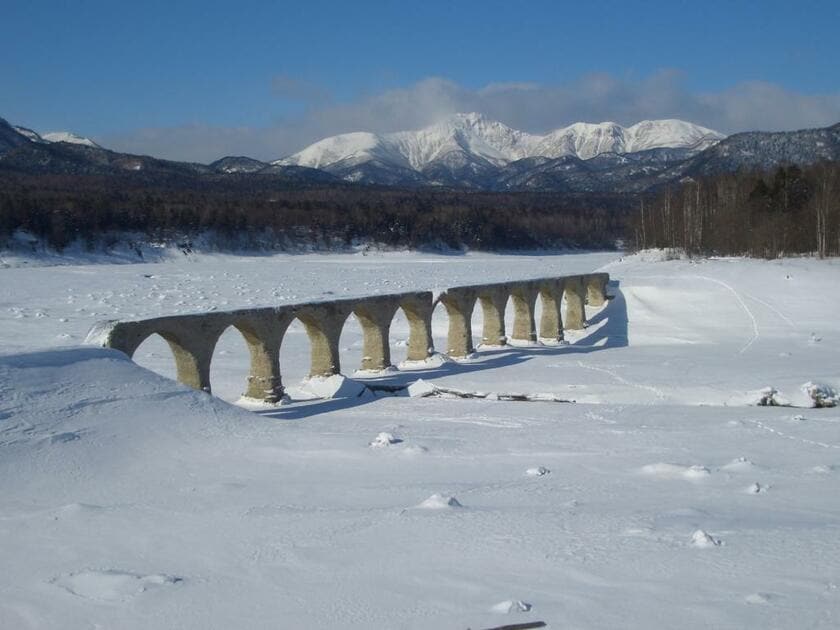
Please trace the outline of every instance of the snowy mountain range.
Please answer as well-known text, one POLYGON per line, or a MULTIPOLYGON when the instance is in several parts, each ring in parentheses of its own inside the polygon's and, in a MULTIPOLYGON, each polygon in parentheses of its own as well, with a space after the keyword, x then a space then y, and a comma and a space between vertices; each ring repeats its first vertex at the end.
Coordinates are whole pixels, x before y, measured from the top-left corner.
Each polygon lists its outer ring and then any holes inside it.
POLYGON ((43 142, 50 143, 63 142, 91 147, 102 148, 91 139, 66 131, 59 131, 40 134, 31 129, 17 126, 13 129, 33 142, 43 142))
POLYGON ((726 137, 709 129, 679 120, 644 121, 626 128, 613 123, 578 123, 541 135, 528 134, 477 114, 458 114, 422 130, 386 134, 350 133, 324 139, 290 156, 270 163, 243 156, 226 156, 208 165, 167 160, 110 151, 88 139, 66 131, 41 135, 24 127, 14 127, 0 117, 0 173, 126 176, 153 184, 178 181, 193 187, 211 182, 248 187, 253 182, 294 186, 332 186, 352 183, 404 187, 440 186, 481 191, 528 191, 585 194, 641 193, 691 177, 702 177, 742 170, 769 170, 785 164, 806 165, 821 161, 840 161, 840 124, 825 128, 783 132, 745 132, 726 137))
POLYGON ((424 183, 442 185, 464 184, 480 188, 490 178, 498 178, 500 170, 522 160, 530 160, 534 163, 568 157, 586 161, 604 154, 622 155, 661 149, 680 150, 682 159, 712 146, 724 138, 723 134, 694 124, 678 120, 643 121, 627 128, 611 122, 594 124, 578 123, 540 135, 520 131, 476 113, 454 115, 421 130, 378 134, 363 132, 348 133, 323 139, 288 157, 278 160, 273 164, 303 166, 325 170, 345 180, 372 183, 424 183))

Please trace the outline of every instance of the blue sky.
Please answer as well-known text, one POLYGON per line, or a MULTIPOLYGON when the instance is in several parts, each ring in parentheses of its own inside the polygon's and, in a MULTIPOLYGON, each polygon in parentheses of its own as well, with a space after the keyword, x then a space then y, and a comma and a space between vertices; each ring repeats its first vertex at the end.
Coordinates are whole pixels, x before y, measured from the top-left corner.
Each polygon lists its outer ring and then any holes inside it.
POLYGON ((472 106, 519 128, 539 132, 583 119, 614 119, 626 125, 642 118, 682 117, 730 132, 748 128, 780 128, 826 124, 840 120, 839 42, 840 2, 714 2, 511 2, 197 2, 43 1, 3 2, 3 36, 0 40, 0 117, 43 131, 69 129, 98 139, 116 148, 185 159, 212 159, 216 153, 235 150, 266 158, 283 154, 323 135, 365 128, 378 132, 421 125, 453 110, 472 106))

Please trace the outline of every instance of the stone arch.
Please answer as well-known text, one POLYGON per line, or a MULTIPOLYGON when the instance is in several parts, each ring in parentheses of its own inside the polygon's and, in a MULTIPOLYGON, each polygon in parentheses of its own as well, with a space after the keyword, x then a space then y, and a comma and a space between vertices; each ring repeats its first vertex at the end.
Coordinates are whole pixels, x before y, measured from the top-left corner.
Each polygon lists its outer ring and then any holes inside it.
POLYGON ((215 334, 205 335, 198 335, 187 326, 175 326, 170 322, 167 326, 151 328, 136 336, 129 353, 125 352, 131 357, 139 346, 148 338, 154 335, 158 335, 165 340, 169 347, 175 360, 176 378, 179 382, 193 388, 209 392, 211 391, 209 368, 214 348, 221 331, 214 331, 215 334))
POLYGON ((237 330, 243 339, 247 348, 249 357, 249 366, 245 389, 242 395, 247 398, 259 400, 270 403, 275 403, 281 400, 285 394, 279 364, 279 353, 283 338, 293 318, 290 313, 278 309, 273 311, 253 313, 235 316, 222 333, 231 328, 237 330))
POLYGON ((137 341, 136 345, 127 352, 120 348, 124 352, 139 365, 160 375, 177 381, 177 368, 174 354, 170 345, 162 336, 155 332, 151 332, 137 341))
POLYGON ((391 367, 390 344, 389 338, 391 323, 400 304, 396 299, 382 298, 375 298, 360 301, 354 306, 353 313, 360 324, 363 332, 363 354, 360 367, 362 370, 377 371, 391 367))
POLYGON ((346 303, 342 302, 316 304, 307 306, 295 310, 294 317, 303 323, 310 342, 311 356, 309 377, 324 376, 332 376, 341 372, 339 352, 339 344, 342 328, 351 310, 346 303))

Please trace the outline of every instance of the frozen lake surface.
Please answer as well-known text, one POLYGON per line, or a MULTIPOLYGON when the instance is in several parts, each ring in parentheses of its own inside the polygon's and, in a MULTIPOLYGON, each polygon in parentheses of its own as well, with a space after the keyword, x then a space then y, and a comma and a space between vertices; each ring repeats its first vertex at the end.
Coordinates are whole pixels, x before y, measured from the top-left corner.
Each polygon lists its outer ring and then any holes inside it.
MULTIPOLYGON (((152 264, 0 268, 0 588, 0 628, 283 628, 483 628, 543 619, 550 628, 837 627, 840 608, 840 410, 813 408, 801 386, 809 381, 839 389, 840 267, 836 261, 660 260, 656 255, 464 256, 372 253, 259 257, 198 256, 152 264), (369 396, 301 402, 253 413, 235 405, 247 374, 247 350, 237 331, 229 329, 217 345, 211 377, 217 398, 186 389, 159 374, 173 374, 170 352, 161 340, 149 339, 135 354, 140 367, 114 351, 78 347, 96 319, 133 318, 595 271, 609 271, 613 301, 587 312, 591 326, 569 336, 569 346, 492 349, 464 362, 380 376, 375 382, 407 384, 420 379, 441 387, 491 395, 486 399, 369 396), (571 400, 575 403, 493 401, 505 393, 571 400), (795 407, 756 407, 769 388, 795 407)), ((308 342, 301 326, 292 326, 281 349, 281 370, 292 398, 304 397, 298 386, 308 369, 308 342)), ((350 376, 361 358, 361 327, 351 319, 341 338, 342 367, 350 376)), ((403 358, 408 325, 398 317, 391 330, 394 362, 403 358)), ((445 348, 446 315, 440 306, 432 323, 437 348, 445 348)))

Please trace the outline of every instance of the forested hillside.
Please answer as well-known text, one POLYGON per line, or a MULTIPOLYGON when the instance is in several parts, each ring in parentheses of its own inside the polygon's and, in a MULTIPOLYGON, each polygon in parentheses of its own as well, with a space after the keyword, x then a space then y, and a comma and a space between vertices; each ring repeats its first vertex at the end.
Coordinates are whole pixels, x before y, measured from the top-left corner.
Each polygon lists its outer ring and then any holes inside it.
POLYGON ((621 237, 632 200, 616 195, 561 195, 549 193, 483 193, 438 189, 401 189, 338 184, 324 186, 281 184, 268 178, 226 176, 215 180, 177 180, 164 186, 135 181, 128 177, 0 174, 0 239, 4 240, 19 230, 32 234, 59 251, 73 241, 81 241, 93 248, 130 232, 151 240, 187 239, 210 233, 220 247, 237 246, 276 247, 294 243, 332 246, 362 242, 401 247, 439 246, 491 250, 568 246, 605 248, 614 246, 615 239, 621 237))
POLYGON ((821 257, 840 254, 840 162, 826 162, 803 168, 795 166, 781 167, 769 173, 742 172, 688 180, 679 185, 665 188, 654 199, 640 200, 629 225, 630 241, 638 248, 664 247, 681 248, 690 254, 748 255, 756 257, 773 258, 785 255, 815 253, 821 257))

